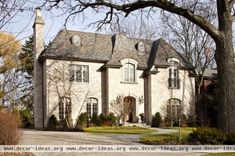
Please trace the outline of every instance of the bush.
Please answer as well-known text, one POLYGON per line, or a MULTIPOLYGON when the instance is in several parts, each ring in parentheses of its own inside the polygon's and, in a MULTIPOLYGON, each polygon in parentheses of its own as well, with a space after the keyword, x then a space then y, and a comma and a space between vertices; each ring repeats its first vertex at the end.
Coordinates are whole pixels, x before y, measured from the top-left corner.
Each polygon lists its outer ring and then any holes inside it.
POLYGON ((0 145, 11 145, 18 144, 21 134, 19 127, 19 122, 15 113, 11 112, 6 112, 0 111, 0 127, 1 125, 0 132, 0 145))
POLYGON ((109 126, 113 126, 116 125, 117 121, 117 119, 113 113, 110 113, 107 117, 107 121, 110 122, 111 125, 109 126))
POLYGON ((103 125, 107 122, 107 118, 102 112, 99 116, 100 124, 103 125))
POLYGON ((217 129, 213 128, 198 128, 198 129, 193 131, 188 137, 188 141, 193 143, 200 144, 207 144, 214 145, 223 144, 223 143, 226 139, 226 137, 222 132, 217 129))
POLYGON ((226 140, 224 142, 225 145, 234 145, 235 143, 235 133, 231 133, 226 135, 226 140))
POLYGON ((101 123, 97 114, 93 114, 91 118, 91 123, 95 126, 101 126, 101 123))
POLYGON ((87 128, 88 120, 88 115, 85 111, 85 113, 82 113, 79 115, 77 125, 78 129, 83 130, 86 126, 87 128))
POLYGON ((166 127, 170 127, 171 125, 171 121, 169 117, 165 117, 164 119, 163 126, 166 127))
POLYGON ((141 120, 141 124, 142 123, 146 122, 144 120, 144 113, 140 113, 142 114, 139 114, 141 120))
POLYGON ((31 110, 25 109, 24 110, 20 110, 19 113, 20 113, 21 127, 24 128, 33 128, 33 116, 31 112, 29 111, 31 110))
POLYGON ((53 113, 49 118, 48 120, 47 127, 49 130, 54 130, 58 128, 59 124, 59 122, 57 118, 53 113))
POLYGON ((189 127, 196 127, 197 126, 196 121, 196 117, 192 115, 190 115, 189 117, 188 115, 187 124, 189 127))
POLYGON ((162 118, 160 113, 158 111, 152 118, 152 125, 150 126, 155 127, 160 127, 162 122, 162 118))

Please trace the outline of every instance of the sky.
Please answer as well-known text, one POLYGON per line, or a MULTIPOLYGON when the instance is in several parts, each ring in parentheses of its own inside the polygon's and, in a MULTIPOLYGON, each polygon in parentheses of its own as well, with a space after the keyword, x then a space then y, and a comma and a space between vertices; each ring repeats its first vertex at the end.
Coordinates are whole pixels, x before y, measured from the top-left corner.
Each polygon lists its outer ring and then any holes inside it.
MULTIPOLYGON (((35 2, 31 0, 27 0, 24 6, 23 7, 23 11, 18 13, 2 30, 9 33, 14 34, 17 38, 23 44, 27 38, 33 34, 33 28, 32 28, 35 17, 35 8, 41 5, 41 3, 39 2, 35 2)), ((47 11, 45 8, 41 8, 43 19, 44 17, 45 25, 45 30, 44 34, 45 42, 46 43, 53 40, 58 32, 63 28, 64 28, 65 20, 68 15, 62 15, 61 16, 62 12, 60 9, 54 9, 51 11, 47 11)), ((96 32, 97 30, 96 26, 87 26, 91 23, 104 18, 104 14, 100 13, 98 14, 88 10, 88 11, 84 12, 84 15, 78 17, 73 20, 71 18, 69 21, 66 25, 66 29, 73 30, 89 32, 96 32)), ((108 29, 103 30, 98 32, 103 33, 109 33, 112 31, 108 29)), ((125 22, 129 22, 127 19, 125 22)), ((130 25, 133 25, 132 24, 130 21, 130 25)), ((132 22, 135 22, 134 19, 132 22)))
MULTIPOLYGON (((2 30, 2 31, 13 34, 23 43, 26 39, 33 34, 33 28, 32 28, 35 17, 35 8, 41 4, 37 4, 28 2, 27 3, 24 7, 23 6, 24 10, 23 12, 19 12, 2 30)), ((61 15, 62 12, 59 10, 47 11, 43 8, 41 9, 45 24, 45 30, 44 34, 45 42, 47 43, 55 38, 56 35, 64 26, 67 15, 61 15)), ((88 25, 96 20, 97 18, 95 20, 93 13, 87 11, 85 15, 85 21, 83 18, 75 19, 74 21, 70 20, 66 25, 66 28, 70 30, 76 30, 90 32, 94 32, 97 30, 93 27, 88 27, 88 25)))

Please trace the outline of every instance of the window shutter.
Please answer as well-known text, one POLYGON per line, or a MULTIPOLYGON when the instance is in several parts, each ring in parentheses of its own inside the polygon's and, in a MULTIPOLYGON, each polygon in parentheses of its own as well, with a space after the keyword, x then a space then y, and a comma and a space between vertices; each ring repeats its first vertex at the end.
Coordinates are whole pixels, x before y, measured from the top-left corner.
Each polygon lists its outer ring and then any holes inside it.
POLYGON ((177 79, 177 89, 180 89, 180 79, 177 79))
POLYGON ((170 77, 168 80, 168 87, 171 88, 172 88, 172 79, 170 77))

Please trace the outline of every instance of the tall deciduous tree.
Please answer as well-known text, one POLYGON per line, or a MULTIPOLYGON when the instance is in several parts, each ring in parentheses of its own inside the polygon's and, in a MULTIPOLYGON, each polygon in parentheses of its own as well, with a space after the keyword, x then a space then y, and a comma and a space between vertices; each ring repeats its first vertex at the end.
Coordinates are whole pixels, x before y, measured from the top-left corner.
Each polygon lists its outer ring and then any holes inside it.
POLYGON ((12 35, 5 33, 0 32, 0 74, 0 78, 1 92, 0 97, 2 100, 2 104, 3 104, 6 97, 8 95, 16 92, 16 88, 14 84, 13 82, 12 84, 13 79, 12 77, 14 74, 15 69, 19 62, 18 63, 17 55, 20 50, 21 44, 20 46, 20 42, 16 40, 16 38, 12 35))
MULTIPOLYGON (((193 8, 180 5, 179 1, 167 0, 147 0, 129 1, 125 0, 119 1, 91 0, 64 1, 62 0, 49 0, 45 2, 49 4, 51 8, 55 6, 60 7, 60 6, 67 7, 67 11, 70 13, 69 17, 77 14, 82 12, 86 9, 91 8, 97 11, 106 11, 106 15, 102 23, 104 24, 111 22, 113 17, 121 12, 125 13, 125 16, 127 16, 135 11, 143 9, 148 10, 149 13, 154 12, 156 8, 160 8, 169 12, 180 15, 184 17, 201 28, 211 36, 215 42, 216 46, 215 57, 217 65, 218 70, 219 96, 219 111, 218 122, 219 128, 225 132, 235 132, 235 77, 235 69, 234 56, 232 28, 233 23, 235 19, 235 16, 233 12, 233 8, 235 0, 216 0, 217 15, 217 19, 218 23, 214 25, 206 18, 206 14, 199 14, 198 12, 194 12, 193 8)), ((200 4, 205 1, 196 0, 195 3, 200 4)))

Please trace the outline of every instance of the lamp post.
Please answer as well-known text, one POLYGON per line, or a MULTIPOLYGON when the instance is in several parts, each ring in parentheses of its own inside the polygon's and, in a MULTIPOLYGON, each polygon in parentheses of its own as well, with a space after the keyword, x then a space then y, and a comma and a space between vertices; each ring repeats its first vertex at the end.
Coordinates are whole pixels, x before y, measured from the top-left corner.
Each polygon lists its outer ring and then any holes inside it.
POLYGON ((179 120, 179 141, 180 143, 182 138, 181 137, 181 132, 180 121, 180 117, 179 120))

